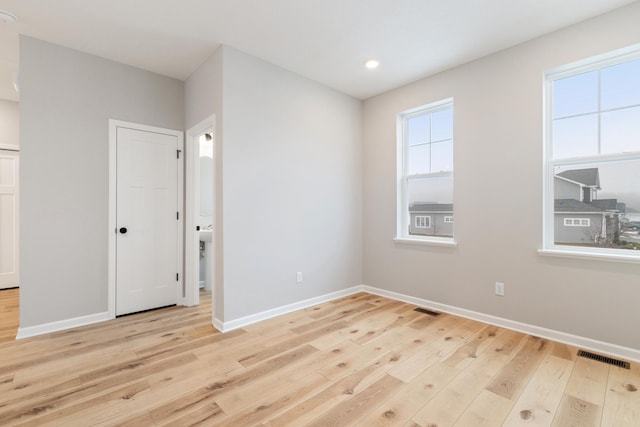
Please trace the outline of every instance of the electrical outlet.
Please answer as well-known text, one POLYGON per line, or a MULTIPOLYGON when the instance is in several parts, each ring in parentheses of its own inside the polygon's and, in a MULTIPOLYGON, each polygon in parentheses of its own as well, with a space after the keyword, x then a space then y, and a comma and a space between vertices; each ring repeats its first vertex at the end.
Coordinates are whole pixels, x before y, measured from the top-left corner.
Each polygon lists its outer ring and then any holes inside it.
POLYGON ((495 285, 495 294, 499 296, 504 296, 505 294, 505 287, 504 283, 498 282, 496 282, 495 285))
POLYGON ((296 283, 302 283, 302 272, 297 272, 296 275, 296 283))

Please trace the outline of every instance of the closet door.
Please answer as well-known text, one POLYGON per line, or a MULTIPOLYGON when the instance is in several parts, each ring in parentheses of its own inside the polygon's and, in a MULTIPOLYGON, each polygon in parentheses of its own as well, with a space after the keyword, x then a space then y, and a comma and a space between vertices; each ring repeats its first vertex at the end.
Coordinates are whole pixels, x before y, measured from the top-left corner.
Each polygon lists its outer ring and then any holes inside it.
POLYGON ((19 280, 18 274, 19 268, 18 235, 18 197, 19 153, 14 151, 0 150, 0 289, 4 289, 18 286, 19 280))

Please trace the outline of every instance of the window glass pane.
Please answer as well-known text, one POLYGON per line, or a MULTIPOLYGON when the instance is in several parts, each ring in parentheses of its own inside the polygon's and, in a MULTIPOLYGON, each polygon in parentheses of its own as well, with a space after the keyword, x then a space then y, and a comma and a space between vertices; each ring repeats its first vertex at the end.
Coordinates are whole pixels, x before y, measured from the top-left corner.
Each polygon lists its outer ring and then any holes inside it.
POLYGON ((596 112, 598 108, 598 70, 560 79, 553 81, 553 117, 557 118, 582 114, 596 112))
POLYGON ((598 118, 596 114, 556 120, 553 123, 553 158, 557 159, 575 157, 594 155, 598 155, 598 118))
POLYGON ((435 112, 431 114, 431 141, 436 141, 448 139, 453 139, 453 108, 448 108, 448 109, 435 112))
POLYGON ((431 144, 431 172, 449 171, 453 170, 453 140, 448 140, 431 144))
POLYGON ((423 115, 419 116, 413 117, 407 120, 407 142, 409 146, 425 143, 429 142, 429 115, 423 115))
POLYGON ((449 176, 441 177, 434 177, 415 179, 410 179, 408 183, 408 192, 409 200, 408 213, 409 217, 426 216, 426 228, 410 227, 409 234, 430 236, 447 237, 453 237, 453 223, 444 219, 453 216, 453 206, 452 202, 453 192, 453 177, 449 176))
POLYGON ((601 150, 602 154, 609 154, 636 151, 640 151, 640 107, 634 107, 602 113, 601 118, 601 150))
POLYGON ((604 110, 634 105, 640 105, 640 59, 627 62, 605 68, 601 70, 601 108, 604 110))
POLYGON ((409 175, 425 173, 430 173, 430 144, 424 144, 420 145, 408 147, 407 154, 408 157, 407 162, 407 174, 409 175))
POLYGON ((418 203, 430 203, 449 204, 453 203, 453 175, 448 176, 443 176, 414 179, 409 179, 408 184, 408 198, 409 204, 418 203))
POLYGON ((637 231, 640 226, 640 188, 637 184, 637 178, 640 174, 640 159, 622 161, 593 163, 586 165, 566 167, 558 166, 554 168, 554 175, 569 178, 570 181, 555 179, 554 184, 554 209, 555 217, 554 240, 556 244, 621 249, 640 250, 640 236, 637 231), (559 227, 566 224, 571 227, 559 227))

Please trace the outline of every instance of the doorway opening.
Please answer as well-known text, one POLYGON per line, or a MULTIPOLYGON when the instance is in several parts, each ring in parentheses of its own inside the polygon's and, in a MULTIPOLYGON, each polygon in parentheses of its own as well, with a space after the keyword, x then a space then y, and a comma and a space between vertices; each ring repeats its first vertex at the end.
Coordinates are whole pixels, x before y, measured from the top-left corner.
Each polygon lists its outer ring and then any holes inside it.
POLYGON ((184 305, 191 306, 200 305, 200 293, 211 294, 211 300, 215 300, 216 250, 216 149, 215 116, 211 116, 187 131, 186 142, 186 173, 185 188, 186 200, 185 235, 185 274, 184 305))

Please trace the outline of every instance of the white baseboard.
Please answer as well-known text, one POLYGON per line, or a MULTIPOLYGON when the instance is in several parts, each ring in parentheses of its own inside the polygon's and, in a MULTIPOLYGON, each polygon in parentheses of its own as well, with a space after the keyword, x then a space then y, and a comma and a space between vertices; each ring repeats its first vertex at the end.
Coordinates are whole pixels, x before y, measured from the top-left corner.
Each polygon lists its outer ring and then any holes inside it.
POLYGON ((108 312, 104 312, 58 321, 39 325, 28 327, 19 327, 16 339, 22 339, 73 328, 79 327, 110 320, 108 312))
POLYGON ((363 291, 363 286, 359 285, 350 288, 311 298, 258 313, 233 320, 224 322, 216 318, 213 323, 214 327, 222 332, 227 332, 265 320, 295 311, 355 294, 363 291))
POLYGON ((574 346, 583 349, 614 356, 631 361, 640 362, 640 350, 596 340, 559 331, 519 322, 482 313, 456 307, 377 288, 361 285, 361 291, 377 295, 442 312, 508 329, 574 346))
POLYGON ((228 330, 226 331, 224 329, 224 322, 217 318, 214 318, 212 323, 214 327, 215 328, 220 331, 222 332, 228 332, 228 330))

